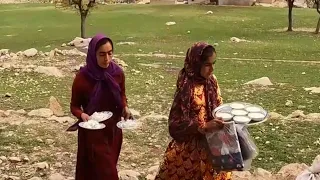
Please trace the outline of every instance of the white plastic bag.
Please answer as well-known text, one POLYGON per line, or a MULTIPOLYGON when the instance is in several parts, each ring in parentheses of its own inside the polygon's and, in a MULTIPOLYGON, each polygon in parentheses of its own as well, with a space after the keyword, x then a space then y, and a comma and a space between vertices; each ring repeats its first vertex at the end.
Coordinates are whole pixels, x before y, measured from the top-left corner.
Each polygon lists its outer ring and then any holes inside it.
POLYGON ((319 158, 316 158, 313 163, 311 167, 310 167, 306 170, 302 172, 299 176, 297 176, 296 180, 320 180, 320 160, 317 159, 319 158))

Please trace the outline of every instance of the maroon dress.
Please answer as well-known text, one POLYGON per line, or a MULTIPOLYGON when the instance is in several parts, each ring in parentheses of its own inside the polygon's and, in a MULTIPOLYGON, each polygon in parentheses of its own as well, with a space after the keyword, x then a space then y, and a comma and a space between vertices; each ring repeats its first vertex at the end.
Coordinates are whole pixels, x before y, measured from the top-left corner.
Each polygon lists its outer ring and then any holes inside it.
MULTIPOLYGON (((76 169, 76 180, 118 180, 117 164, 120 153, 123 138, 121 129, 117 128, 116 124, 121 118, 122 111, 117 107, 109 87, 103 87, 104 92, 102 97, 98 104, 94 105, 97 112, 102 111, 110 111, 114 114, 112 118, 104 122, 106 128, 99 130, 87 130, 80 128, 78 130, 78 147, 76 169)), ((83 112, 86 113, 86 108, 89 102, 89 98, 90 98, 95 86, 95 82, 93 82, 83 73, 79 72, 76 76, 72 87, 71 110, 73 115, 80 119, 83 112)), ((125 77, 123 72, 116 76, 113 77, 120 86, 122 99, 125 108, 127 102, 125 91, 125 77)))

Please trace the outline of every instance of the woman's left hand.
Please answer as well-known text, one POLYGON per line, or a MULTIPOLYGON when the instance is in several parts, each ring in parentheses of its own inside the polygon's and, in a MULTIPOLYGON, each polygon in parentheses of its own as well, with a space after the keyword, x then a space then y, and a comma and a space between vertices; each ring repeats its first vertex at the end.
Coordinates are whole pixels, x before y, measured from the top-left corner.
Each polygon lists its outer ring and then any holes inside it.
POLYGON ((125 107, 123 111, 122 117, 123 115, 124 120, 126 120, 130 119, 132 115, 128 107, 125 107))

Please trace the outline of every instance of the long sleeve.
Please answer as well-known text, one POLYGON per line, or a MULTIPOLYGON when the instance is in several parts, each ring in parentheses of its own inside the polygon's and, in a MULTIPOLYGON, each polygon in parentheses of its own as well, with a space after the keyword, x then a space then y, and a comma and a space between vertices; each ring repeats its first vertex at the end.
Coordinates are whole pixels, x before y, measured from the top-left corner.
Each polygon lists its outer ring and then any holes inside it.
POLYGON ((179 103, 175 103, 175 101, 171 109, 169 117, 169 132, 171 137, 178 142, 182 142, 187 140, 191 137, 193 137, 196 135, 200 135, 200 132, 198 131, 199 125, 200 124, 196 121, 190 120, 194 118, 185 119, 182 112, 182 107, 179 106, 179 103))
POLYGON ((82 81, 80 75, 79 77, 79 73, 75 78, 72 87, 72 93, 71 98, 70 109, 72 114, 79 119, 81 119, 81 115, 83 112, 82 108, 83 97, 81 89, 82 89, 81 86, 82 81))
POLYGON ((121 91, 121 96, 122 102, 125 108, 127 105, 127 99, 126 95, 125 80, 125 76, 126 75, 122 74, 121 81, 119 84, 121 91))

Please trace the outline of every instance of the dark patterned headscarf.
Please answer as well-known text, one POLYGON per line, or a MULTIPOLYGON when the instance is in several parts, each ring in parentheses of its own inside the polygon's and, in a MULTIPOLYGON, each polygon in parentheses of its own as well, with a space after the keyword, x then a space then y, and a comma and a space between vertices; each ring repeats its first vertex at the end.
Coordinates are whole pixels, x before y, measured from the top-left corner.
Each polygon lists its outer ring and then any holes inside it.
POLYGON ((196 84, 203 84, 205 88, 207 115, 207 120, 209 121, 213 119, 212 112, 214 108, 218 106, 217 95, 217 83, 215 79, 212 75, 207 79, 203 78, 200 74, 200 70, 202 66, 201 57, 203 50, 208 47, 212 46, 206 43, 199 42, 195 44, 190 48, 188 49, 185 60, 184 67, 180 72, 178 77, 177 84, 177 88, 172 106, 169 117, 169 130, 170 134, 175 140, 179 141, 183 141, 194 133, 196 133, 199 126, 198 120, 198 116, 192 117, 190 112, 193 111, 192 106, 192 97, 194 89, 196 84))

